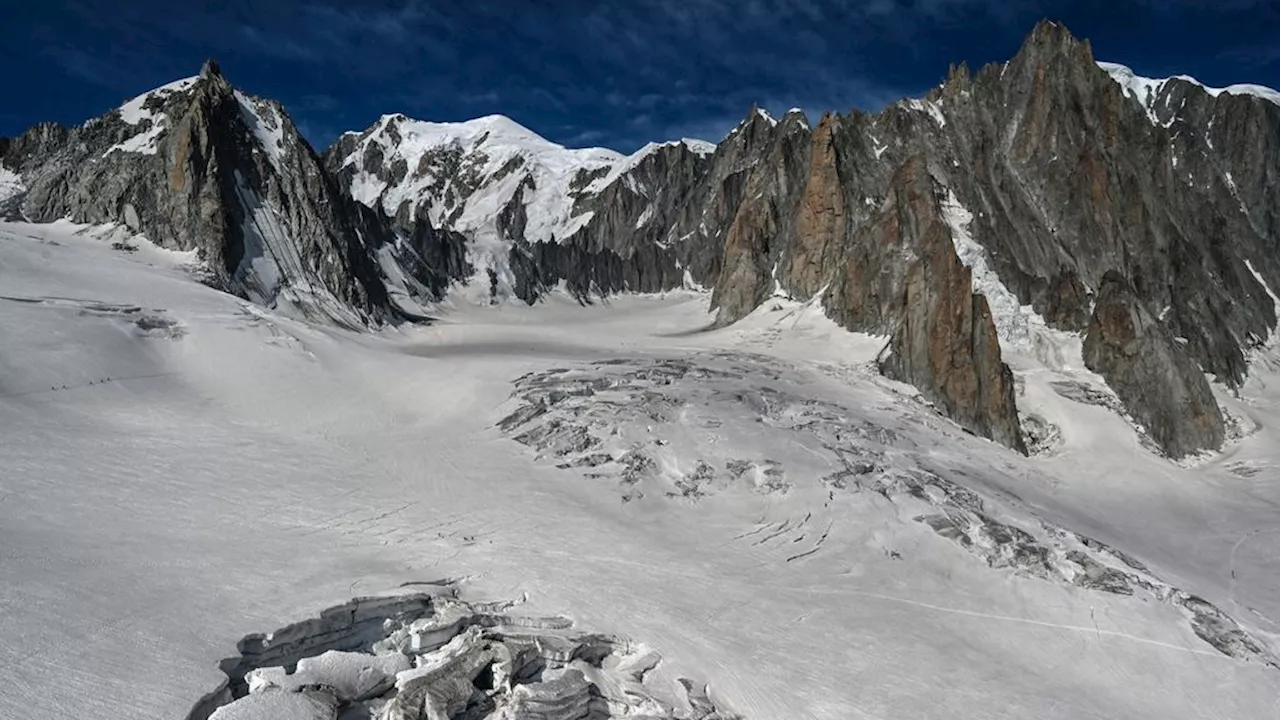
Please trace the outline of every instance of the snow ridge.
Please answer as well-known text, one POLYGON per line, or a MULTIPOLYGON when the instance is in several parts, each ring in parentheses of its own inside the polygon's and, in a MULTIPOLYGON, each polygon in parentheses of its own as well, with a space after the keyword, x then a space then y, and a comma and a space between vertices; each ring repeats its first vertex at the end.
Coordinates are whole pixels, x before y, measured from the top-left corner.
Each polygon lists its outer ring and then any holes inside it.
POLYGON ((122 120, 127 124, 135 126, 149 120, 149 127, 125 140, 110 147, 102 154, 104 158, 114 151, 130 152, 149 155, 158 153, 157 142, 168 126, 169 117, 166 113, 151 110, 145 106, 153 98, 165 99, 171 94, 187 90, 198 81, 199 77, 189 77, 166 84, 135 97, 120 107, 118 111, 122 120))
POLYGON ((412 213, 424 202, 432 203, 430 217, 436 227, 448 226, 463 233, 496 232, 493 221, 522 187, 527 220, 524 236, 533 242, 565 240, 587 224, 592 213, 572 214, 576 198, 583 194, 597 194, 614 183, 656 151, 681 144, 703 157, 715 151, 714 143, 689 138, 663 143, 651 143, 629 156, 604 148, 571 149, 544 138, 506 116, 492 115, 457 123, 420 121, 395 113, 383 116, 342 164, 356 168, 349 190, 355 199, 369 207, 380 205, 386 213, 393 216, 406 201, 412 213), (364 168, 365 153, 373 146, 379 150, 386 166, 403 161, 410 170, 403 181, 389 184, 377 177, 377 168, 364 168), (459 153, 464 175, 474 179, 467 188, 456 185, 453 177, 437 177, 437 173, 449 173, 433 155, 446 152, 459 153), (582 172, 601 174, 584 188, 576 189, 572 185, 582 172), (433 196, 444 199, 435 204, 433 196))
POLYGON ((1185 75, 1179 75, 1168 78, 1156 79, 1139 76, 1130 68, 1121 64, 1100 61, 1096 64, 1103 70, 1143 107, 1152 123, 1159 124, 1154 109, 1154 104, 1166 84, 1171 80, 1176 79, 1191 83, 1199 87, 1212 96, 1216 97, 1221 94, 1252 95, 1280 106, 1280 91, 1254 84, 1235 84, 1221 88, 1207 86, 1192 77, 1185 75))
POLYGON ((444 221, 457 208, 442 203, 432 208, 432 223, 438 226, 448 224, 462 232, 474 231, 490 223, 529 177, 533 182, 533 190, 526 188, 527 238, 538 241, 568 237, 584 223, 581 217, 571 217, 572 201, 570 185, 580 170, 592 171, 609 167, 623 158, 620 154, 603 148, 569 149, 547 140, 503 115, 492 115, 460 123, 441 123, 415 120, 400 114, 383 116, 370 134, 343 163, 359 167, 350 189, 356 199, 372 208, 380 199, 383 210, 393 216, 404 202, 409 202, 411 212, 428 197, 430 189, 439 189, 442 196, 450 196, 450 179, 440 188, 430 153, 451 148, 460 151, 480 185, 460 201, 462 211, 450 224, 444 221), (371 145, 380 148, 386 165, 403 160, 411 170, 402 182, 388 186, 362 165, 365 152, 371 145), (517 171, 501 173, 518 162, 517 171))

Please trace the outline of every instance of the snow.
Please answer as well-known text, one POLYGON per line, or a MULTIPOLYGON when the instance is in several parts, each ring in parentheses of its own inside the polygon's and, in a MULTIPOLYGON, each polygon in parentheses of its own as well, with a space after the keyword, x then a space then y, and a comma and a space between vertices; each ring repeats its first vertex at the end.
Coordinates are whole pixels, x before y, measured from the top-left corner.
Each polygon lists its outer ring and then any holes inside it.
POLYGON ((800 123, 805 129, 810 129, 810 125, 807 118, 803 110, 799 108, 793 107, 788 110, 786 114, 788 116, 793 115, 797 115, 800 123))
POLYGON ((612 166, 608 174, 592 182, 587 188, 587 193, 592 194, 599 193, 616 182, 639 165, 643 160, 660 150, 682 144, 695 153, 704 157, 715 152, 716 145, 710 142, 685 138, 679 141, 653 142, 647 144, 639 150, 621 160, 612 166))
POLYGON ((263 150, 277 173, 282 173, 283 151, 284 153, 283 121, 281 116, 270 102, 251 97, 239 91, 235 91, 242 118, 254 137, 257 143, 263 150))
POLYGON ((148 130, 137 134, 122 142, 111 146, 103 154, 103 158, 115 151, 119 151, 153 155, 158 152, 157 141, 167 128, 165 123, 157 118, 148 130))
MULTIPOLYGON (((1247 268, 1256 280, 1263 288, 1273 303, 1273 312, 1280 318, 1280 299, 1272 289, 1258 270, 1254 266, 1250 260, 1246 260, 1245 263, 1247 268)), ((1272 328, 1272 337, 1276 337, 1276 330, 1280 328, 1272 328)))
POLYGON ((379 199, 387 188, 387 183, 371 173, 361 170, 353 176, 350 187, 350 194, 356 201, 369 207, 375 207, 379 199))
POLYGON ((220 708, 213 713, 209 720, 324 720, 328 720, 334 716, 334 704, 317 694, 296 692, 275 691, 255 694, 237 703, 220 708))
MULTIPOLYGON (((1152 573, 1215 604, 1273 648, 1280 628, 1280 487, 1274 481, 1280 437, 1280 358, 1261 359, 1240 398, 1223 400, 1255 430, 1221 455, 1188 470, 1146 452, 1123 417, 1055 394, 1050 383, 1072 375, 1038 366, 1014 367, 1024 386, 1018 401, 1060 427, 1062 442, 1052 453, 1026 459, 961 431, 934 413, 914 391, 880 377, 871 366, 885 339, 844 332, 817 305, 772 298, 739 324, 711 330, 706 294, 622 297, 587 308, 558 293, 536 307, 457 305, 433 325, 365 334, 305 323, 205 287, 161 254, 120 253, 69 225, 0 224, 0 435, 0 664, 7 672, 0 716, 180 718, 223 678, 217 667, 244 634, 279 628, 355 596, 391 593, 403 583, 458 578, 458 593, 476 599, 528 598, 529 614, 567 615, 583 630, 618 634, 659 650, 664 658, 644 684, 667 688, 677 674, 707 682, 718 704, 749 719, 1123 717, 1138 720, 1272 717, 1280 671, 1220 654, 1193 633, 1185 612, 1157 598, 1110 594, 994 565, 914 519, 938 508, 926 497, 839 489, 824 480, 852 454, 879 448, 870 478, 930 470, 971 490, 992 516, 1048 543, 1047 525, 1093 536, 1143 562, 1152 573), (655 459, 644 497, 622 502, 627 484, 559 463, 494 428, 514 407, 512 380, 563 368, 570 377, 630 378, 644 389, 610 410, 625 386, 571 397, 611 443, 643 446, 655 459), (701 498, 668 497, 661 489, 689 479, 699 457, 743 460, 741 482, 721 475, 701 498), (139 331, 139 315, 176 322, 183 335, 159 338, 139 331), (656 380, 682 362, 694 370, 664 386, 656 380), (843 456, 822 439, 839 431, 843 456), (789 489, 770 489, 778 466, 789 489)), ((1082 547, 1068 537, 1052 544, 1051 566, 1082 547)), ((279 707, 269 717, 313 709, 279 707)))
POLYGON ((20 175, 14 171, 4 167, 3 163, 0 163, 0 204, 27 191, 20 175))
POLYGON ((778 121, 762 108, 756 107, 755 112, 756 116, 760 117, 775 127, 778 121))
MULTIPOLYGON (((526 235, 535 242, 568 237, 580 222, 570 216, 573 200, 568 188, 578 171, 611 166, 623 157, 616 152, 600 148, 573 150, 550 142, 505 116, 493 115, 459 123, 437 123, 413 120, 400 115, 383 115, 376 129, 346 159, 344 165, 356 165, 360 170, 373 171, 362 166, 366 146, 377 143, 383 149, 385 165, 404 159, 411 173, 398 185, 380 190, 373 180, 357 175, 352 193, 370 207, 380 194, 384 211, 394 214, 405 200, 415 207, 424 200, 436 178, 430 173, 418 174, 416 170, 427 153, 454 146, 473 162, 477 177, 483 181, 480 188, 463 201, 463 211, 452 227, 460 232, 471 232, 493 224, 497 214, 510 200, 527 175, 532 178, 536 189, 525 193, 525 203, 528 220, 526 235), (487 181, 515 157, 524 165, 499 181, 487 181), (390 136, 393 127, 401 139, 397 144, 390 136)), ((438 209, 437 225, 453 210, 442 205, 438 209)))
POLYGON ((110 147, 102 154, 104 158, 116 151, 144 154, 156 154, 158 150, 156 143, 167 129, 169 121, 167 114, 155 111, 143 106, 153 98, 164 100, 170 94, 187 90, 198 81, 199 77, 189 77, 172 82, 135 97, 120 107, 119 111, 121 119, 129 125, 138 125, 145 121, 151 121, 148 129, 138 133, 125 140, 110 147))
POLYGON ((716 144, 712 142, 704 140, 692 138, 682 138, 679 142, 683 144, 692 151, 700 156, 705 157, 714 154, 717 148, 716 144))
POLYGON ((909 109, 928 114, 939 127, 945 127, 947 122, 938 102, 927 100, 910 98, 899 102, 909 109))
POLYGON ((120 107, 119 112, 122 120, 131 125, 136 125, 147 119, 157 120, 157 115, 143 105, 153 97, 163 99, 172 93, 186 91, 200 79, 197 75, 175 81, 161 86, 135 97, 120 107))
POLYGON ((888 148, 888 144, 882 144, 878 138, 872 136, 871 139, 873 147, 873 151, 876 159, 878 160, 888 148))
POLYGON ((973 219, 973 214, 960 204, 953 191, 948 188, 948 194, 942 205, 943 215, 950 228, 954 246, 962 263, 971 270, 974 292, 985 296, 992 314, 1002 350, 1031 356, 1048 366, 1060 370, 1065 369, 1084 370, 1079 339, 1071 334, 1050 328, 1030 304, 1022 305, 1014 293, 1006 288, 989 262, 985 249, 973 238, 969 228, 973 219))
POLYGON ((646 207, 637 220, 634 226, 635 229, 640 229, 653 218, 653 205, 651 204, 646 207))
MULTIPOLYGON (((604 148, 570 149, 541 137, 505 116, 493 115, 459 123, 424 122, 396 114, 383 116, 342 162, 353 171, 349 189, 355 200, 394 216, 405 203, 413 214, 424 202, 430 206, 429 221, 437 227, 447 226, 468 236, 478 300, 488 301, 489 270, 497 274, 504 299, 513 279, 508 266, 510 243, 498 228, 497 218, 519 190, 522 194, 527 219, 523 235, 531 242, 566 241, 594 218, 594 212, 574 212, 578 196, 597 194, 621 180, 635 193, 646 193, 629 173, 656 151, 680 145, 703 157, 715 152, 715 144, 690 138, 664 143, 650 143, 628 157, 604 148), (400 181, 391 185, 378 177, 396 162, 403 162, 410 172, 400 181), (384 168, 364 168, 364 159, 369 146, 379 147, 384 168), (602 174, 584 188, 572 188, 582 171, 602 174), (440 157, 451 154, 459 159, 462 170, 458 172, 440 157)), ((652 217, 649 209, 637 222, 637 229, 652 217)))
MULTIPOLYGON (((1143 107, 1152 123, 1159 124, 1154 105, 1168 80, 1177 79, 1194 84, 1215 97, 1223 93, 1238 95, 1250 95, 1280 105, 1280 92, 1263 86, 1250 84, 1236 84, 1222 88, 1208 87, 1191 76, 1180 75, 1162 79, 1155 79, 1139 76, 1130 68, 1122 64, 1098 61, 1097 65, 1103 70, 1143 107)), ((1165 127, 1171 123, 1166 121, 1165 127)))
POLYGON ((364 653, 335 651, 331 650, 317 656, 301 659, 291 674, 282 667, 261 668, 245 676, 251 693, 261 692, 267 688, 274 687, 294 693, 308 686, 322 685, 333 689, 339 698, 358 698, 410 668, 410 662, 407 656, 396 654, 373 655, 364 653))

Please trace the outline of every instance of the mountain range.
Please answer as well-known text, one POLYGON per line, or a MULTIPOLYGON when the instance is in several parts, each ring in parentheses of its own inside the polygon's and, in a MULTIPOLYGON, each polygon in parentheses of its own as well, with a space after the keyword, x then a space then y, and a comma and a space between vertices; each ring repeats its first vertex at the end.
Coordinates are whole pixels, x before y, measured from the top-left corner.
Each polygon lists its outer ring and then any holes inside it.
POLYGON ((689 139, 651 144, 632 154, 560 147, 501 115, 459 123, 431 123, 392 114, 316 153, 279 103, 235 90, 212 60, 195 76, 152 90, 76 128, 47 123, 0 142, 0 217, 119 225, 165 248, 198 251, 213 285, 262 305, 355 328, 430 319, 433 304, 458 291, 479 303, 533 303, 560 287, 585 303, 617 293, 708 288, 718 326, 735 323, 780 296, 816 303, 845 329, 884 337, 879 372, 916 387, 923 398, 964 428, 1023 453, 1036 452, 1037 419, 1018 412, 1019 382, 1007 359, 1018 354, 1049 367, 1082 364, 1099 376, 1099 388, 1157 450, 1175 459, 1221 448, 1233 430, 1214 393, 1237 390, 1249 373, 1250 356, 1276 332, 1280 255, 1280 93, 1255 86, 1208 88, 1184 76, 1155 81, 1094 58, 1089 43, 1047 20, 1036 26, 1014 59, 974 70, 959 65, 922 98, 901 100, 878 113, 828 113, 814 123, 798 110, 776 119, 756 107, 718 144, 689 139))

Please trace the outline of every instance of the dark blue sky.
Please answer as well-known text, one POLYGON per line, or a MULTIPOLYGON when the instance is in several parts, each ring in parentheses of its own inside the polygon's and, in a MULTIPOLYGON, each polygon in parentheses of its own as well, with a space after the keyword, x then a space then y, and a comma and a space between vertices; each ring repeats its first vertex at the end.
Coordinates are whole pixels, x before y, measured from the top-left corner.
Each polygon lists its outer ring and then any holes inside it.
POLYGON ((344 129, 363 129, 384 113, 397 112, 428 120, 459 120, 491 113, 504 113, 549 138, 572 146, 603 145, 629 152, 647 141, 687 136, 718 140, 756 103, 775 112, 798 106, 813 114, 829 109, 876 109, 901 96, 919 94, 942 79, 950 62, 967 61, 972 67, 1010 57, 1039 17, 1063 20, 1078 36, 1091 38, 1098 58, 1121 62, 1146 75, 1192 74, 1208 84, 1251 82, 1280 88, 1280 0, 1124 0, 1060 2, 1033 0, 868 0, 862 3, 819 0, 349 0, 345 2, 129 0, 0 0, 0 135, 13 135, 42 119, 78 123, 156 85, 196 73, 205 57, 217 57, 230 81, 247 91, 282 100, 311 142, 322 148, 344 129))

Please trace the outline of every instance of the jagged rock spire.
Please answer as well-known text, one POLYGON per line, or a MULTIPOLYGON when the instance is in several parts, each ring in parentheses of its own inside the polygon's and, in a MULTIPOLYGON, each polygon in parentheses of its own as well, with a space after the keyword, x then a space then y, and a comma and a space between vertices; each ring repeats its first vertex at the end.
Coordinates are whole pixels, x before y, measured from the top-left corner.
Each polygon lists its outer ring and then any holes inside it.
POLYGON ((199 74, 201 78, 208 79, 216 77, 221 79, 222 75, 219 65, 216 60, 209 58, 203 64, 199 74))

